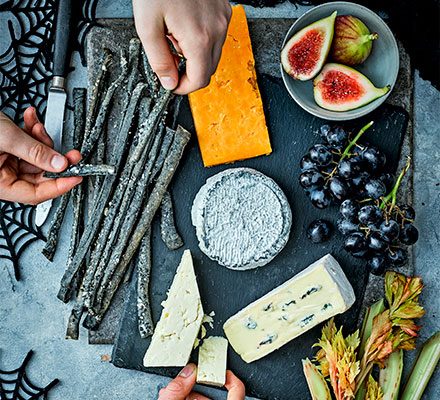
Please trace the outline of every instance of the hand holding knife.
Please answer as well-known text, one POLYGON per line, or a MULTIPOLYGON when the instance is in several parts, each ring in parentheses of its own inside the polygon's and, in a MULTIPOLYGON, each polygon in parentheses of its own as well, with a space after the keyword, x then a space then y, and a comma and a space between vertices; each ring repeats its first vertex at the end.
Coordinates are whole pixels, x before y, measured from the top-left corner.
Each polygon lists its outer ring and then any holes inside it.
MULTIPOLYGON (((62 138, 66 100, 67 96, 66 91, 66 78, 69 66, 71 53, 69 48, 73 24, 72 11, 72 0, 59 0, 56 24, 53 66, 53 74, 52 83, 49 91, 45 121, 45 129, 53 141, 55 150, 61 152, 62 148, 62 138)), ((45 221, 50 210, 52 200, 37 205, 35 221, 37 226, 41 226, 45 221)))

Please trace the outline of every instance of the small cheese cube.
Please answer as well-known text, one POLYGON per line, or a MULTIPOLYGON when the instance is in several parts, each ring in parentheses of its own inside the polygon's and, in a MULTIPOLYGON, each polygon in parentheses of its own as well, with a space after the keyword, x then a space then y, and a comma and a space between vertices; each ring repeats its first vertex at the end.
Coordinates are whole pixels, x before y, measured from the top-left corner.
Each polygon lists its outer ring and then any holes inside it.
POLYGON ((226 321, 224 325, 224 330, 230 344, 243 360, 249 363, 265 356, 320 323, 337 314, 342 313, 351 307, 355 300, 354 291, 337 261, 329 253, 292 278, 243 309, 226 321))
POLYGON ((197 381, 198 383, 216 386, 224 386, 226 377, 227 352, 228 342, 226 338, 213 336, 205 339, 199 350, 199 354, 197 376, 197 381))

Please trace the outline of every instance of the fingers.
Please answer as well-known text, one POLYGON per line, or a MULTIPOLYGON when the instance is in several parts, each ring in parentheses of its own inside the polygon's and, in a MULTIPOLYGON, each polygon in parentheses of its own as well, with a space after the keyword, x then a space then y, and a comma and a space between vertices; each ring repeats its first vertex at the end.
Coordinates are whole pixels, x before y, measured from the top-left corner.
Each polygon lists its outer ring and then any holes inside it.
POLYGON ((142 43, 149 62, 153 70, 157 75, 162 85, 165 89, 172 90, 178 85, 178 73, 173 54, 172 54, 167 40, 163 18, 158 15, 150 13, 146 9, 144 2, 137 1, 133 1, 136 29, 142 43))
POLYGON ((54 172, 58 172, 64 170, 68 165, 68 159, 55 151, 45 144, 35 139, 28 135, 11 121, 4 119, 0 119, 0 150, 4 151, 17 157, 43 170, 54 172))
POLYGON ((228 391, 228 393, 227 400, 244 400, 245 398, 245 387, 243 383, 232 371, 228 370, 226 373, 226 381, 225 386, 228 391))
POLYGON ((188 364, 179 374, 176 378, 171 381, 166 387, 160 390, 159 395, 159 400, 186 400, 188 395, 192 392, 192 389, 195 384, 196 378, 196 366, 193 364, 188 364))
POLYGON ((36 111, 34 107, 28 107, 25 111, 23 115, 24 123, 24 130, 28 133, 30 134, 35 124, 39 123, 39 120, 36 111))
POLYGON ((191 392, 185 399, 186 400, 210 400, 210 399, 200 394, 195 392, 191 392))
MULTIPOLYGON (((0 198, 1 198, 7 201, 21 202, 22 203, 35 205, 50 199, 58 197, 70 190, 82 181, 82 177, 70 177, 68 178, 64 178, 45 180, 37 183, 29 182, 23 179, 16 180, 16 181, 6 188, 0 188, 0 198)), ((36 177, 34 181, 39 181, 36 177)))

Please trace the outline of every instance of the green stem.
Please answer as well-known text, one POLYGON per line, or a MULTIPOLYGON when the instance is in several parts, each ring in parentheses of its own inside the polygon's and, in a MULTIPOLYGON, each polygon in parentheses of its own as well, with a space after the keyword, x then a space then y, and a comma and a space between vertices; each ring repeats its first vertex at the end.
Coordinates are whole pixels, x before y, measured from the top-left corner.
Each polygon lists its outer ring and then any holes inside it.
POLYGON ((370 122, 360 129, 360 130, 353 140, 349 142, 348 146, 347 146, 342 154, 340 161, 341 161, 348 156, 349 156, 351 148, 356 145, 356 144, 359 139, 367 129, 368 129, 373 125, 374 121, 370 121, 370 122))
POLYGON ((397 193, 400 186, 403 178, 409 169, 411 164, 411 158, 409 157, 408 156, 407 161, 405 166, 400 173, 393 188, 389 194, 382 199, 382 202, 380 206, 380 209, 384 209, 387 205, 387 204, 391 199, 391 209, 395 206, 397 199, 397 193))
POLYGON ((349 143, 342 154, 340 159, 339 161, 333 170, 328 174, 327 175, 326 180, 328 180, 333 177, 337 170, 339 163, 348 156, 350 155, 350 151, 353 146, 355 146, 360 137, 364 134, 363 133, 373 125, 374 121, 370 121, 368 124, 361 128, 361 129, 355 137, 349 143))

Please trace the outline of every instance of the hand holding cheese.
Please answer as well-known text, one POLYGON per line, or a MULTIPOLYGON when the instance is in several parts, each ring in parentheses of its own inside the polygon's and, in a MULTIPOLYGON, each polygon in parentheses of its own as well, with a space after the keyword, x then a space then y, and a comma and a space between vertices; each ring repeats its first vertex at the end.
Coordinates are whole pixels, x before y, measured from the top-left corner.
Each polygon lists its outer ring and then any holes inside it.
MULTIPOLYGON (((184 368, 183 368, 179 375, 174 379, 164 388, 160 390, 158 400, 209 400, 208 398, 193 391, 192 390, 196 382, 196 366, 193 364, 189 364, 184 368)), ((226 381, 225 386, 228 391, 227 400, 245 400, 245 386, 229 369, 226 374, 226 381)))
POLYGON ((170 90, 175 89, 176 94, 186 94, 205 86, 209 83, 211 75, 215 72, 221 53, 231 13, 231 8, 227 0, 133 0, 133 7, 136 29, 142 43, 151 66, 165 88, 170 90), (171 52, 167 41, 167 37, 173 42, 174 46, 186 59, 186 72, 179 80, 175 57, 171 52))

